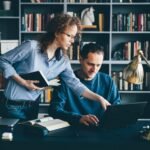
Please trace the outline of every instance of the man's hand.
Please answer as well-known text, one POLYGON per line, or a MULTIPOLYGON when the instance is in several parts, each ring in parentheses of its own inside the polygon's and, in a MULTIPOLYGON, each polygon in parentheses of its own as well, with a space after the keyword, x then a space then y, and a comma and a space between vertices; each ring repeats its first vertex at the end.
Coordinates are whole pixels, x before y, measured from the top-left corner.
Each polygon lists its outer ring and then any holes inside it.
POLYGON ((99 119, 94 115, 89 114, 87 115, 83 115, 80 119, 80 123, 85 125, 88 126, 92 125, 97 126, 99 122, 99 119))

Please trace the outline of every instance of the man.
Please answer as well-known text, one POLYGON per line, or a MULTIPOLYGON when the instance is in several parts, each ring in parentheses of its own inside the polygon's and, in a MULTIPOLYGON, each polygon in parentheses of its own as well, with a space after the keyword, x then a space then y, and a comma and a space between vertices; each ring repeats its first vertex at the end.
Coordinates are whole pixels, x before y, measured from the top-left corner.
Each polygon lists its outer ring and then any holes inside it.
MULTIPOLYGON (((97 102, 96 101, 84 100, 85 98, 78 96, 76 96, 68 86, 63 82, 62 82, 60 87, 58 87, 54 90, 53 97, 51 103, 49 107, 49 115, 54 117, 55 118, 59 118, 67 121, 72 124, 82 124, 87 126, 92 125, 97 125, 102 114, 103 114, 103 110, 101 105, 97 102)), ((116 86, 110 76, 104 73, 100 72, 99 71, 102 65, 104 57, 104 54, 103 47, 93 43, 89 43, 89 44, 84 45, 80 53, 80 62, 81 66, 80 69, 75 71, 75 75, 79 78, 81 82, 85 85, 92 91, 98 94, 103 96, 106 100, 108 100, 110 104, 119 104, 120 102, 120 96, 116 87, 116 86)))

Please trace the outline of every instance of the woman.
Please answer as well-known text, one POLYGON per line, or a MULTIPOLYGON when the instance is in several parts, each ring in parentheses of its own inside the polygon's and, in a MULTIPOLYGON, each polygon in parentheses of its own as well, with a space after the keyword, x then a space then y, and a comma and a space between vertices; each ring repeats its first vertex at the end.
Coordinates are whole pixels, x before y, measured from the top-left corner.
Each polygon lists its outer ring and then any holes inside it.
POLYGON ((67 49, 74 43, 75 38, 80 29, 80 20, 76 17, 72 17, 66 14, 62 14, 56 16, 50 20, 47 27, 47 31, 42 38, 38 41, 33 40, 24 42, 19 46, 5 54, 0 57, 0 67, 3 71, 5 77, 8 81, 4 94, 3 102, 1 106, 2 112, 2 116, 8 117, 12 117, 21 119, 26 120, 33 119, 37 118, 40 98, 40 95, 43 89, 34 85, 39 81, 27 80, 20 77, 19 74, 31 72, 39 70, 46 76, 48 80, 50 80, 58 76, 73 90, 76 95, 86 97, 86 98, 100 102, 103 108, 106 109, 107 105, 111 104, 101 96, 96 94, 89 90, 82 84, 80 82, 75 76, 73 72, 68 58, 66 54, 67 49))

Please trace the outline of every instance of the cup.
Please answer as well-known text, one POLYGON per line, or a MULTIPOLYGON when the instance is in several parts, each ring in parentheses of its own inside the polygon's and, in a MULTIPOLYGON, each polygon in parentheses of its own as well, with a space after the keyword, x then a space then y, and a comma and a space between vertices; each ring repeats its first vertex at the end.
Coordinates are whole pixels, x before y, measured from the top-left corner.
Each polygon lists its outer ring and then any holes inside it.
POLYGON ((3 1, 3 9, 6 10, 10 10, 11 8, 11 1, 3 1))

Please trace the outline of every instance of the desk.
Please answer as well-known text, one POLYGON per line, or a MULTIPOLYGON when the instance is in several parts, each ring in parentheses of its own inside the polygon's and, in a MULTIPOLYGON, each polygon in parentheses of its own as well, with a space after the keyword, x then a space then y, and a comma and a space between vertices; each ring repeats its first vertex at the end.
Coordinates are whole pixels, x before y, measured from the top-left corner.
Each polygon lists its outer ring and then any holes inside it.
MULTIPOLYGON (((14 131, 14 137, 13 141, 0 141, 0 149, 3 150, 31 150, 29 149, 36 150, 81 150, 109 150, 124 150, 135 149, 135 150, 150 149, 150 142, 146 141, 143 140, 139 138, 139 132, 142 128, 142 127, 145 123, 145 122, 141 121, 136 124, 132 126, 125 128, 109 130, 103 130, 92 128, 93 129, 87 128, 75 128, 73 127, 60 130, 55 132, 51 132, 49 136, 43 137, 36 137, 32 135, 30 136, 24 133, 21 127, 17 127, 14 131)), ((145 124, 150 124, 150 122, 148 123, 145 124)))

